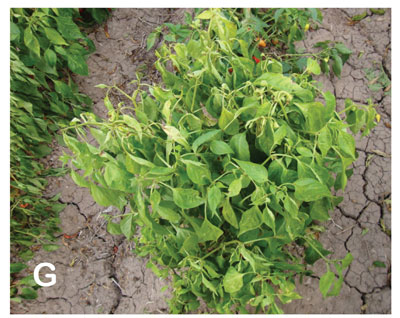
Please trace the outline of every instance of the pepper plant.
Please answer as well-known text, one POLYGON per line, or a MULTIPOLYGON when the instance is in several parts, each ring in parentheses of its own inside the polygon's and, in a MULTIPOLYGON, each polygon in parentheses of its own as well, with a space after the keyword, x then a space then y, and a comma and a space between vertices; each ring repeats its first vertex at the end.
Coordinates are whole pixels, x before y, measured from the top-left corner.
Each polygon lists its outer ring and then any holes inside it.
POLYGON ((151 257, 148 266, 162 277, 173 276, 173 296, 169 302, 171 313, 194 312, 199 306, 200 297, 211 311, 219 313, 252 312, 282 313, 280 305, 302 297, 296 292, 294 277, 312 274, 310 266, 322 258, 326 264, 326 273, 320 278, 320 290, 324 297, 338 295, 343 281, 343 273, 353 259, 350 253, 343 259, 332 259, 318 240, 318 233, 324 229, 314 221, 328 221, 330 212, 343 198, 333 194, 332 189, 344 190, 353 170, 348 167, 357 159, 354 138, 347 130, 366 136, 375 125, 375 105, 358 105, 347 99, 345 110, 337 113, 335 96, 329 91, 320 91, 310 75, 321 72, 316 59, 308 58, 306 72, 283 75, 282 63, 270 57, 256 63, 248 51, 248 42, 238 40, 236 24, 229 20, 217 9, 203 11, 193 22, 192 27, 199 37, 187 42, 164 46, 158 51, 156 66, 162 76, 162 84, 143 84, 139 76, 134 82, 138 88, 129 96, 116 86, 98 85, 108 91, 103 102, 108 110, 108 118, 104 120, 86 112, 71 122, 70 128, 64 131, 64 141, 74 154, 62 156, 63 162, 72 164, 71 176, 78 185, 89 188, 96 202, 104 206, 116 206, 124 213, 114 216, 106 215, 108 232, 122 235, 135 242, 135 254, 151 257), (124 94, 131 105, 112 103, 108 94, 114 90, 124 94), (86 138, 88 131, 97 139, 97 146, 87 143, 86 138), (207 21, 207 29, 202 29, 202 19, 207 21), (76 131, 80 137, 71 136, 70 130, 76 131), (239 51, 233 49, 239 41, 239 51))
POLYGON ((24 299, 36 298, 36 283, 32 280, 32 275, 22 278, 19 272, 28 266, 23 263, 33 257, 35 251, 41 248, 50 251, 57 249, 55 233, 59 231, 59 222, 58 213, 66 206, 58 201, 58 196, 49 199, 42 196, 49 176, 58 176, 66 173, 66 169, 59 168, 55 169, 46 168, 39 159, 50 154, 53 150, 49 145, 55 138, 62 143, 62 137, 56 133, 62 127, 67 126, 71 119, 88 110, 92 103, 91 98, 78 92, 78 87, 72 79, 71 72, 81 75, 88 75, 86 59, 95 49, 93 42, 81 30, 77 24, 93 24, 93 19, 108 15, 108 9, 90 9, 90 13, 84 17, 80 15, 78 9, 36 8, 12 8, 10 12, 10 188, 10 244, 13 251, 10 273, 11 300, 20 302, 24 299))

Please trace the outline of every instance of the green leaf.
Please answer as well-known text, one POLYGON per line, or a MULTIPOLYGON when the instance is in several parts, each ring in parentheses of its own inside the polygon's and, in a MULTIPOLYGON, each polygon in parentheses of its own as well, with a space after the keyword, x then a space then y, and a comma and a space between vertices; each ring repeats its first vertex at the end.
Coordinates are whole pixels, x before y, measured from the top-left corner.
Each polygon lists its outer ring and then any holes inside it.
POLYGON ((320 62, 320 66, 323 73, 325 74, 329 74, 330 68, 329 69, 329 65, 325 60, 321 60, 320 62))
POLYGON ((176 205, 177 204, 180 208, 185 209, 189 209, 194 208, 204 203, 204 199, 200 197, 200 195, 198 191, 192 189, 174 188, 176 189, 172 189, 173 193, 173 199, 176 205))
POLYGON ((337 55, 333 55, 333 62, 332 69, 335 75, 339 78, 341 77, 341 75, 343 64, 342 59, 337 55))
POLYGON ((153 168, 149 170, 148 174, 150 175, 157 176, 165 176, 170 175, 175 172, 175 170, 174 168, 164 167, 154 166, 153 168))
POLYGON ((310 215, 313 220, 317 220, 322 222, 326 221, 330 219, 330 216, 328 211, 330 207, 326 198, 322 198, 322 199, 312 202, 310 210, 310 215))
POLYGON ((197 152, 198 147, 199 147, 203 144, 218 137, 220 135, 221 131, 219 130, 212 130, 205 133, 200 136, 193 142, 192 147, 193 151, 196 152, 197 152))
POLYGON ((355 142, 354 137, 346 132, 340 130, 338 136, 338 142, 339 148, 344 156, 344 157, 351 158, 354 160, 356 159, 355 156, 355 142))
POLYGON ((85 76, 89 75, 88 71, 88 67, 85 60, 82 56, 75 54, 68 54, 67 56, 68 66, 71 71, 79 75, 85 76))
POLYGON ((20 280, 19 283, 22 285, 31 286, 29 287, 37 286, 37 284, 35 280, 34 279, 33 275, 29 275, 25 277, 20 280))
POLYGON ((307 71, 316 75, 320 75, 321 71, 321 69, 318 63, 315 59, 309 58, 307 60, 307 71))
POLYGON ((236 159, 234 159, 238 164, 250 178, 254 181, 259 184, 262 184, 268 181, 268 173, 267 169, 263 166, 259 164, 254 163, 247 161, 243 161, 236 159))
POLYGON ((210 183, 211 179, 211 174, 209 170, 206 166, 202 165, 194 164, 194 162, 190 161, 186 161, 185 163, 188 176, 193 183, 200 185, 206 185, 210 183))
POLYGON ((367 10, 366 10, 361 14, 355 15, 351 17, 351 20, 354 21, 360 21, 366 17, 367 15, 367 10))
POLYGON ((318 146, 321 151, 322 156, 325 157, 332 146, 332 136, 329 128, 327 127, 329 126, 325 126, 325 127, 321 129, 318 135, 318 146))
POLYGON ((105 171, 104 174, 104 180, 105 180, 108 187, 114 190, 124 191, 125 192, 129 192, 132 190, 131 187, 131 183, 129 179, 133 176, 129 173, 123 168, 122 168, 116 164, 111 162, 108 162, 104 164, 105 171))
POLYGON ((272 120, 268 120, 266 123, 265 127, 261 135, 257 136, 257 140, 259 145, 264 152, 269 156, 271 153, 272 147, 274 146, 275 142, 275 133, 274 133, 272 120))
POLYGON ((385 9, 382 9, 370 8, 370 11, 374 14, 380 15, 384 15, 385 13, 385 9))
POLYGON ((128 155, 133 161, 142 166, 147 166, 145 167, 153 168, 155 167, 153 163, 145 159, 132 155, 128 153, 128 155))
POLYGON ((319 284, 320 291, 324 298, 326 298, 329 290, 335 279, 335 276, 333 272, 328 270, 320 279, 319 284))
POLYGON ((246 139, 246 135, 245 133, 241 133, 236 135, 232 137, 229 143, 230 147, 233 149, 235 158, 237 158, 244 161, 250 161, 250 152, 248 143, 246 139))
POLYGON ((308 148, 300 146, 301 147, 296 147, 296 151, 301 155, 305 157, 313 157, 313 152, 308 148))
POLYGON ((347 253, 345 257, 343 258, 341 262, 342 264, 342 269, 344 269, 348 267, 352 262, 353 261, 353 257, 351 253, 347 253))
POLYGON ((122 233, 120 226, 120 224, 109 221, 107 224, 107 230, 110 234, 115 235, 121 235, 122 233))
POLYGON ((230 154, 234 153, 230 146, 226 143, 222 141, 218 140, 213 140, 210 145, 210 149, 214 154, 219 155, 230 154))
POLYGON ((108 111, 113 111, 114 109, 114 108, 110 100, 109 99, 108 94, 104 99, 104 104, 108 111))
POLYGON ((340 42, 335 44, 335 48, 340 54, 349 55, 353 53, 351 50, 346 47, 343 43, 340 42))
POLYGON ((275 216, 273 212, 266 206, 264 210, 263 211, 263 220, 266 225, 273 230, 274 234, 276 233, 275 226, 275 216))
POLYGON ((68 45, 65 41, 64 39, 55 29, 51 28, 44 28, 46 36, 50 41, 52 43, 56 45, 68 45))
POLYGON ((380 261, 374 261, 373 264, 374 267, 385 268, 386 268, 386 264, 380 261))
POLYGON ((133 221, 133 216, 132 214, 128 214, 130 215, 123 216, 121 221, 120 224, 120 229, 121 231, 129 241, 130 237, 131 238, 134 233, 135 227, 133 221))
POLYGON ((176 127, 167 125, 166 125, 162 127, 162 128, 169 138, 170 139, 178 143, 186 148, 189 148, 189 145, 187 141, 180 131, 176 127))
POLYGON ((235 268, 231 266, 227 271, 223 279, 223 286, 225 291, 230 294, 238 292, 243 286, 243 278, 244 274, 238 272, 235 268))
POLYGON ((74 23, 71 16, 58 16, 56 20, 57 24, 57 28, 58 30, 65 39, 70 40, 76 40, 82 38, 82 35, 80 31, 78 26, 74 23))
POLYGON ((197 234, 199 240, 198 242, 200 243, 208 241, 217 241, 218 239, 224 232, 220 229, 211 223, 206 219, 205 219, 202 224, 197 234))
POLYGON ((218 125, 222 131, 229 135, 234 135, 238 133, 239 131, 239 123, 238 119, 235 118, 234 114, 229 111, 224 107, 223 106, 221 114, 218 121, 218 125))
POLYGON ((52 67, 56 66, 57 61, 57 57, 54 51, 50 49, 47 49, 44 54, 45 61, 48 63, 50 67, 52 67))
POLYGON ((90 184, 90 188, 91 194, 94 200, 100 205, 107 207, 112 205, 122 210, 126 203, 126 200, 122 197, 118 191, 110 190, 112 189, 107 189, 103 187, 97 186, 94 184, 90 184))
POLYGON ((229 198, 226 198, 223 204, 222 211, 223 216, 226 221, 235 228, 238 229, 239 227, 235 212, 234 212, 232 207, 229 201, 229 198))
POLYGON ((287 194, 284 200, 284 206, 285 210, 289 213, 292 218, 296 218, 298 215, 298 207, 295 201, 288 195, 287 194))
POLYGON ((181 219, 181 215, 170 208, 164 205, 163 202, 161 202, 157 209, 157 213, 161 216, 161 218, 165 219, 173 223, 178 223, 181 219))
POLYGON ((296 102, 295 104, 302 112, 306 120, 305 130, 314 133, 319 131, 325 126, 327 121, 325 117, 326 113, 326 108, 323 104, 319 102, 315 102, 305 103, 296 102))
POLYGON ((251 266, 254 272, 256 272, 257 268, 256 267, 256 261, 253 256, 251 251, 247 250, 243 245, 240 248, 240 252, 243 257, 251 266))
POLYGON ((85 187, 89 188, 90 186, 90 182, 89 182, 83 177, 75 171, 72 168, 71 170, 71 177, 74 182, 80 187, 85 187))
POLYGON ((218 293, 215 287, 211 282, 207 280, 203 274, 202 275, 202 282, 208 290, 212 291, 215 295, 218 295, 218 293))
POLYGON ((217 208, 219 205, 223 197, 223 196, 220 190, 217 186, 216 187, 215 185, 208 189, 207 196, 207 198, 210 209, 213 213, 215 213, 217 208))
POLYGON ((312 92, 301 87, 296 83, 293 82, 290 78, 278 73, 265 72, 259 77, 254 81, 254 85, 258 85, 268 87, 278 91, 284 91, 295 95, 305 102, 308 102, 313 100, 312 92))
POLYGON ((198 19, 211 19, 213 16, 213 12, 210 10, 206 10, 204 11, 195 17, 198 19))
POLYGON ((33 33, 30 26, 29 26, 25 29, 24 34, 24 42, 28 49, 35 54, 40 57, 40 46, 39 42, 33 33))
POLYGON ((152 32, 148 35, 146 43, 147 43, 147 51, 148 51, 154 46, 155 42, 159 37, 160 33, 158 31, 156 32, 152 32))
POLYGON ((20 34, 20 30, 16 23, 10 22, 10 41, 14 41, 15 40, 19 41, 20 34))
POLYGON ((242 179, 240 178, 238 179, 236 179, 231 182, 228 189, 228 196, 230 197, 237 196, 240 192, 242 188, 242 179))
POLYGON ((263 216, 261 212, 257 206, 253 206, 253 207, 244 212, 240 221, 239 226, 240 231, 239 234, 240 235, 244 233, 257 228, 261 226, 263 222, 263 216))
POLYGON ((52 251, 54 251, 60 248, 60 246, 55 244, 45 244, 43 245, 42 246, 43 250, 51 252, 52 251))
POLYGON ((38 295, 37 296, 37 292, 33 289, 29 288, 22 288, 21 292, 20 297, 24 299, 36 299, 38 295))
POLYGON ((27 268, 27 265, 22 263, 11 263, 10 266, 10 274, 17 273, 23 270, 23 269, 27 268))
POLYGON ((307 178, 303 178, 298 180, 294 183, 295 189, 295 195, 296 199, 307 202, 314 201, 318 200, 324 197, 330 197, 331 193, 326 185, 321 183, 315 179, 307 178))
POLYGON ((340 293, 341 288, 344 280, 344 278, 343 276, 339 276, 339 277, 335 282, 334 280, 334 284, 331 290, 328 294, 327 296, 338 296, 340 293))
POLYGON ((321 253, 324 257, 332 253, 331 252, 327 250, 325 250, 320 242, 316 240, 312 240, 308 247, 306 248, 305 253, 305 261, 309 264, 313 265, 315 262, 321 258, 321 253))

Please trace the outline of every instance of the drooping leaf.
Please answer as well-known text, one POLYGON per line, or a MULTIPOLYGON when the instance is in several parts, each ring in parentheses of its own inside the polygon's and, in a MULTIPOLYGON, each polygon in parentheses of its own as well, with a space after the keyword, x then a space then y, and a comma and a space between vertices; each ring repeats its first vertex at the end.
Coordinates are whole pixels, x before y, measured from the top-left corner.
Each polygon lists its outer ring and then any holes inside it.
POLYGON ((320 278, 319 285, 320 291, 324 298, 326 298, 329 291, 334 281, 335 277, 334 273, 332 271, 328 271, 320 278))
POLYGON ((235 118, 234 114, 225 108, 223 106, 221 114, 219 118, 218 123, 219 128, 227 134, 230 135, 234 135, 238 133, 239 131, 239 123, 238 119, 235 118))
POLYGON ((315 59, 311 58, 308 58, 307 61, 307 71, 316 75, 320 75, 321 71, 320 67, 318 63, 315 59))
POLYGON ((238 222, 234 211, 229 201, 229 198, 226 198, 223 204, 222 210, 222 214, 225 220, 230 224, 237 229, 238 228, 239 228, 238 222))
POLYGON ((330 254, 331 254, 331 252, 327 250, 325 250, 320 242, 316 240, 312 240, 308 247, 306 248, 305 253, 305 261, 309 264, 313 265, 317 260, 321 258, 321 255, 326 256, 330 254))
POLYGON ((217 137, 221 132, 220 130, 212 130, 205 133, 200 136, 193 142, 192 147, 193 151, 196 152, 197 152, 198 147, 199 147, 203 144, 217 137))
POLYGON ((271 210, 266 206, 264 210, 263 211, 263 220, 266 225, 273 230, 273 231, 275 235, 276 230, 275 229, 275 216, 271 210))
POLYGON ((208 189, 207 198, 208 203, 211 211, 215 213, 217 208, 222 200, 223 196, 220 190, 217 186, 216 187, 215 185, 208 189))

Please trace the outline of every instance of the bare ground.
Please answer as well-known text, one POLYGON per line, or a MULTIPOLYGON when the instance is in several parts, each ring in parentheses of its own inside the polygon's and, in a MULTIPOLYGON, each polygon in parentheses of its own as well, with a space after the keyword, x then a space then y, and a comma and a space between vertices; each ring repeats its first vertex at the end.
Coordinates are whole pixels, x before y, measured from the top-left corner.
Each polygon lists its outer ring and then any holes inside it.
MULTIPOLYGON (((303 284, 298 284, 298 291, 304 298, 283 306, 286 313, 374 314, 391 312, 391 287, 390 283, 391 247, 390 231, 391 227, 391 208, 390 204, 391 184, 391 96, 384 96, 383 90, 371 92, 364 72, 367 68, 377 70, 383 65, 383 70, 391 78, 391 13, 388 9, 384 16, 372 15, 354 25, 348 25, 348 18, 363 11, 363 9, 325 9, 323 26, 319 29, 308 33, 308 39, 299 45, 310 49, 318 41, 330 40, 341 41, 354 52, 344 67, 341 79, 323 76, 319 78, 325 89, 333 92, 338 100, 339 107, 343 106, 345 98, 350 98, 359 103, 363 103, 371 96, 382 119, 370 136, 357 141, 358 159, 354 164, 354 174, 350 180, 343 201, 332 214, 332 220, 326 223, 327 229, 320 237, 324 246, 333 252, 332 257, 344 257, 348 251, 353 254, 354 260, 347 272, 340 296, 323 300, 318 287, 319 278, 326 270, 323 261, 317 262, 314 267, 315 275, 304 279, 303 284), (380 261, 386 264, 386 268, 372 266, 374 261, 380 261)), ((78 188, 68 176, 51 179, 47 192, 48 196, 61 192, 60 201, 66 203, 67 207, 60 215, 61 220, 60 247, 56 252, 39 251, 29 263, 26 272, 32 272, 37 263, 50 262, 56 266, 57 282, 54 286, 38 289, 38 300, 11 305, 11 313, 83 314, 106 313, 167 313, 169 289, 164 293, 159 290, 169 281, 161 281, 146 265, 146 260, 132 255, 130 243, 120 237, 113 236, 107 233, 105 220, 99 215, 106 213, 114 215, 120 213, 114 208, 105 208, 97 205, 91 197, 88 189, 78 188), (62 234, 73 236, 68 240, 62 234)), ((105 117, 105 110, 102 100, 105 92, 93 87, 99 83, 116 84, 129 92, 129 83, 134 77, 135 71, 142 70, 148 82, 157 81, 159 76, 153 66, 155 59, 153 51, 147 52, 145 48, 147 35, 157 26, 166 21, 182 21, 184 10, 154 9, 116 9, 107 23, 109 38, 101 27, 89 34, 98 49, 88 60, 90 76, 76 78, 81 90, 94 100, 94 113, 105 117)), ((55 145, 55 151, 47 158, 49 165, 59 166, 58 157, 65 149, 55 145)))

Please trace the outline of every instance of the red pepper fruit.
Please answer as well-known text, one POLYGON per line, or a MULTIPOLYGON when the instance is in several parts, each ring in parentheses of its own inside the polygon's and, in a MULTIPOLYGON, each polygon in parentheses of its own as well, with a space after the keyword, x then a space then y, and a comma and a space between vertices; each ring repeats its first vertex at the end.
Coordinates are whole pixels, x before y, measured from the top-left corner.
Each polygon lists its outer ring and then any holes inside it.
POLYGON ((29 204, 30 203, 26 203, 24 204, 20 204, 21 209, 22 208, 26 208, 29 204))
POLYGON ((256 63, 257 65, 260 61, 260 59, 258 59, 258 58, 254 56, 252 57, 253 59, 256 63))
POLYGON ((233 72, 233 68, 229 68, 228 70, 230 74, 231 73, 233 72))
POLYGON ((86 10, 84 8, 79 8, 79 13, 81 14, 86 10))
POLYGON ((113 10, 111 8, 107 8, 108 12, 111 12, 113 10))
POLYGON ((77 237, 78 233, 77 233, 70 235, 64 233, 63 236, 64 238, 68 239, 72 239, 77 237))

